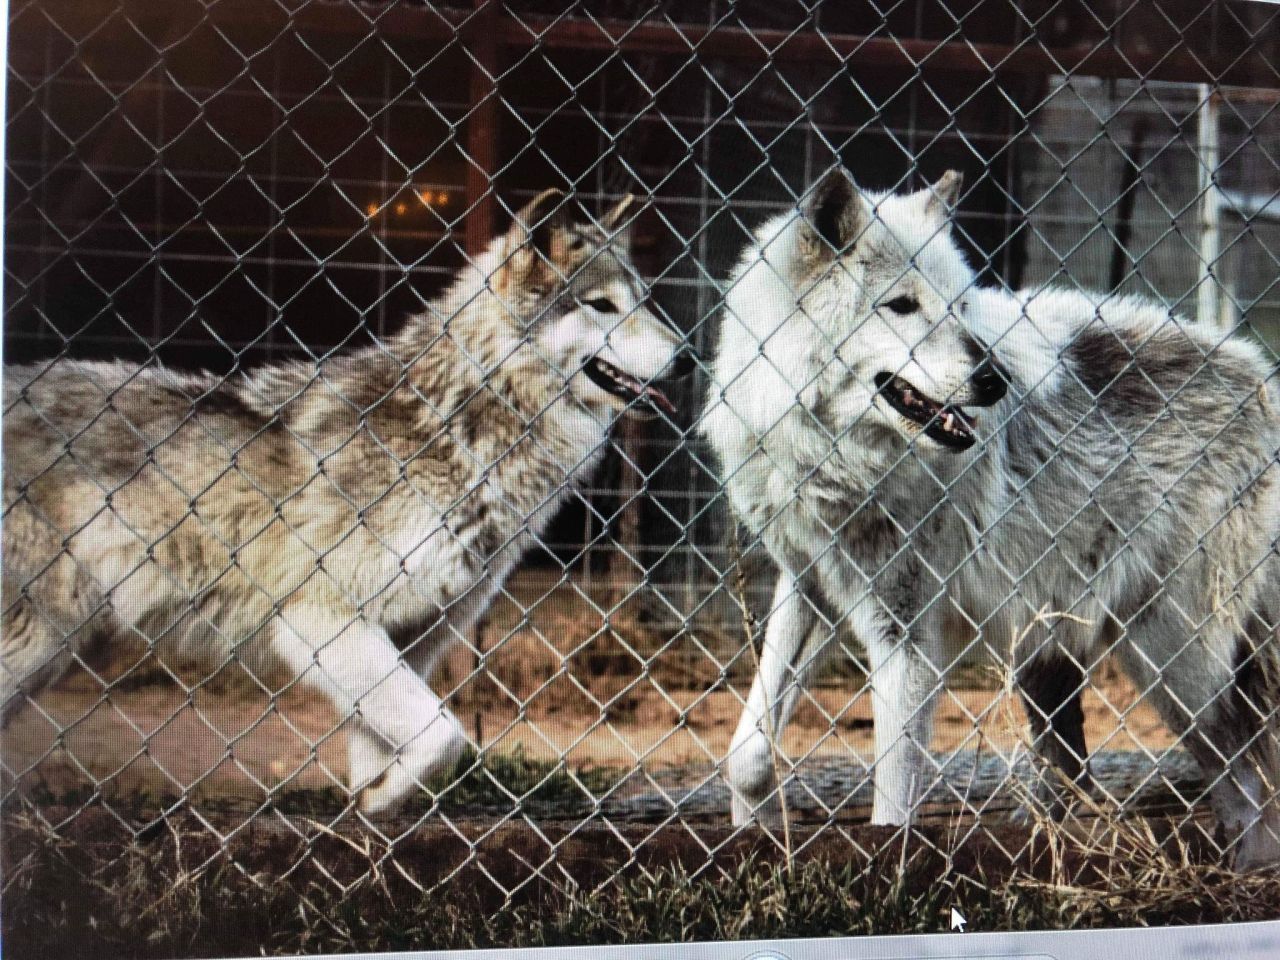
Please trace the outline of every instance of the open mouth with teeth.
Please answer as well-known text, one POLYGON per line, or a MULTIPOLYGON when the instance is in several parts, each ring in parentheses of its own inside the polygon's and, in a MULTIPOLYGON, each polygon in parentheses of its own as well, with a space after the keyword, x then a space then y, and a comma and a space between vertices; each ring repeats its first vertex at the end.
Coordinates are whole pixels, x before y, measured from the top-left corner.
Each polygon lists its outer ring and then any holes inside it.
POLYGON ((878 373, 874 379, 879 393, 894 410, 907 419, 923 427, 923 433, 941 445, 958 450, 969 449, 976 441, 975 428, 976 418, 959 407, 939 403, 921 392, 903 378, 887 373, 878 373))
POLYGON ((662 391, 655 386, 643 383, 635 377, 597 357, 587 359, 584 365, 584 371, 590 380, 605 391, 650 412, 661 410, 671 415, 676 414, 676 408, 662 391))

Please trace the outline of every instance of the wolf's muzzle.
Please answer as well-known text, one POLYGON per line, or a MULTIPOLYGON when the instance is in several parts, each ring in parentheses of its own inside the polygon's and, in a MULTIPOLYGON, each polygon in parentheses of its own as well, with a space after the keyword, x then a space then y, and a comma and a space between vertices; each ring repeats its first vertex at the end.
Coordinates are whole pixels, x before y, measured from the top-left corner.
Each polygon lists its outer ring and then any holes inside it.
POLYGON ((977 406, 992 406, 1006 395, 1008 388, 1007 376, 998 363, 988 356, 977 368, 969 379, 973 389, 972 398, 966 401, 966 405, 977 406))

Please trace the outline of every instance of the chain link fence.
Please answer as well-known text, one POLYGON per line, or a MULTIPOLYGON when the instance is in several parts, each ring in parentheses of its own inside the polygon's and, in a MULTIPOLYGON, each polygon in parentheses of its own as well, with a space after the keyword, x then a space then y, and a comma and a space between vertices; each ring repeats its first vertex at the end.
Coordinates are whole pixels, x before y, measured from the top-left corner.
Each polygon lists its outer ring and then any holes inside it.
MULTIPOLYGON (((231 852, 260 882, 314 869, 339 889, 390 873, 432 891, 479 872, 505 902, 533 882, 572 876, 584 850, 608 850, 612 866, 592 883, 673 857, 698 874, 750 835, 771 855, 815 849, 907 854, 899 834, 867 826, 875 802, 872 662, 842 609, 822 629, 833 662, 788 697, 791 723, 771 734, 785 817, 735 828, 724 764, 757 667, 778 573, 757 529, 738 529, 724 494, 725 472, 699 428, 732 268, 766 218, 801 208, 834 163, 866 189, 910 193, 955 168, 965 176, 951 233, 984 287, 1142 295, 1177 315, 1176 329, 1234 332, 1273 364, 1280 337, 1280 9, 1261 3, 914 0, 890 4, 581 2, 400 4, 330 0, 39 0, 10 4, 5 292, 5 653, 9 704, 2 759, 5 809, 57 833, 103 818, 134 840, 182 814, 200 824, 204 866, 231 852), (613 423, 606 453, 561 444, 574 391, 609 388, 655 404, 619 365, 638 356, 640 379, 669 373, 684 342, 701 358, 692 375, 660 384, 671 407, 613 423), (614 379, 585 387, 583 313, 609 329, 614 379), (487 540, 460 525, 479 489, 502 532, 487 540), (573 297, 526 317, 521 299, 541 282, 573 297), (565 376, 515 429, 510 424, 549 369, 565 376), (639 318, 649 325, 633 355, 617 345, 639 318), (273 861, 244 853, 254 838, 271 837, 273 861), (411 525, 431 514, 453 539, 411 525), (404 801, 360 805, 361 789, 404 801), (368 860, 358 869, 337 854, 359 847, 368 860)), ((936 670, 937 712, 915 797, 934 852, 982 838, 1013 863, 1034 847, 1039 821, 1032 739, 1014 681, 1000 662, 977 657, 936 670)), ((1158 818, 1225 858, 1233 844, 1209 813, 1207 776, 1188 750, 1197 718, 1171 730, 1158 665, 1145 677, 1091 652, 1074 665, 1090 678, 1078 707, 1096 790, 1070 807, 1066 825, 1091 832, 1131 816, 1158 818)), ((1177 455, 1197 463, 1214 454, 1188 430, 1177 455)), ((600 392, 588 401, 590 431, 614 419, 600 392)), ((1227 586, 1246 617, 1264 618, 1238 580, 1227 586)), ((1209 519, 1195 549, 1234 520, 1209 519)), ((1270 662, 1269 625, 1255 661, 1270 662)))

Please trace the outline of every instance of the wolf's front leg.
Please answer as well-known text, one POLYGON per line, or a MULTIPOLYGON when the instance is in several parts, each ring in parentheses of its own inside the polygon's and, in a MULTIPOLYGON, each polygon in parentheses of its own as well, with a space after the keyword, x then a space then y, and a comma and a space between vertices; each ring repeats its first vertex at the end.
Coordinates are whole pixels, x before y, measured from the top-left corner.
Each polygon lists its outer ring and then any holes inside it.
POLYGON ((369 814, 389 808, 455 762, 466 742, 459 723, 424 681, 401 657, 385 631, 353 615, 350 619, 330 611, 296 604, 286 607, 271 628, 271 646, 296 676, 327 694, 341 717, 352 719, 349 736, 351 789, 359 791, 361 808, 369 814))
POLYGON ((803 584, 784 571, 778 577, 760 656, 760 665, 726 759, 726 774, 731 792, 732 823, 737 827, 754 819, 777 820, 780 815, 773 761, 774 751, 806 680, 813 668, 819 637, 809 640, 817 631, 818 619, 803 584))
POLYGON ((871 824, 901 825, 909 822, 926 787, 928 749, 938 688, 941 682, 926 656, 913 643, 910 637, 890 631, 877 631, 867 642, 871 668, 870 681, 873 703, 875 758, 873 773, 874 797, 871 824))

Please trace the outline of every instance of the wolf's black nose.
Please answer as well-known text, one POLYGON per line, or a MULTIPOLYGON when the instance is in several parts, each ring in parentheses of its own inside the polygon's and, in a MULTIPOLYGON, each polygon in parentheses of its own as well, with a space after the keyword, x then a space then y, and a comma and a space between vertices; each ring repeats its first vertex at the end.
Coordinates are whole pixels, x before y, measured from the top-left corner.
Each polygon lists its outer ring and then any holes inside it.
POLYGON ((992 406, 1006 395, 1008 387, 1006 374, 992 358, 988 357, 976 368, 970 379, 974 389, 974 397, 969 403, 978 406, 992 406))
POLYGON ((693 372, 697 365, 697 353, 690 348, 684 348, 675 358, 670 366, 668 376, 672 378, 683 378, 693 372))

